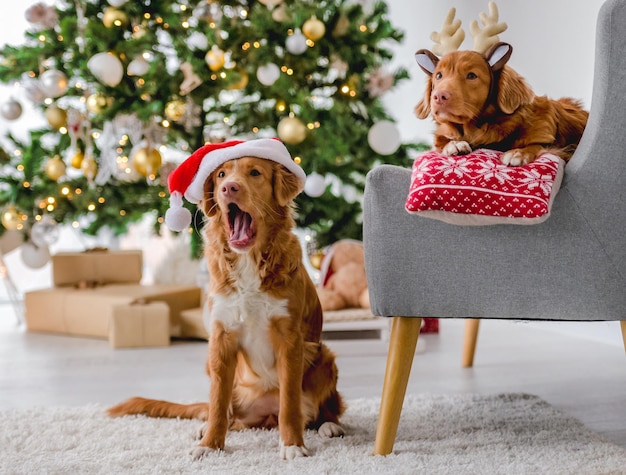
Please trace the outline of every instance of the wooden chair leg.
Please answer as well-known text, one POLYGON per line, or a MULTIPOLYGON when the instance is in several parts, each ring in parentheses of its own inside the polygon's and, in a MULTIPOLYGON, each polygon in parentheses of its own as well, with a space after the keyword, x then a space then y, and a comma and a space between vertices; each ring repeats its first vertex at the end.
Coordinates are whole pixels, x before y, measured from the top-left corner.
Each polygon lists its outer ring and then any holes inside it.
POLYGON ((463 344, 462 355, 462 367, 472 367, 474 358, 479 327, 480 319, 465 319, 465 327, 463 344))
POLYGON ((626 353, 626 320, 621 320, 620 322, 624 346, 625 351, 626 353))
POLYGON ((386 368, 374 449, 373 455, 387 455, 392 452, 399 423, 400 416, 420 330, 422 319, 410 317, 394 317, 392 322, 386 368))

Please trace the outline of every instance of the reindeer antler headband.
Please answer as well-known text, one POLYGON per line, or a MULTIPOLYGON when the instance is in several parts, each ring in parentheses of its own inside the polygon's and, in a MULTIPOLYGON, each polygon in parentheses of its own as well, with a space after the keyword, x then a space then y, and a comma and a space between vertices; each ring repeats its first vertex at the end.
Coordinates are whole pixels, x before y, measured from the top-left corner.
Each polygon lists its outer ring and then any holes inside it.
MULTIPOLYGON (((483 25, 483 29, 475 19, 470 25, 470 34, 473 39, 473 50, 482 54, 499 41, 498 35, 507 29, 507 23, 499 23, 499 17, 497 5, 493 2, 489 2, 488 7, 489 13, 480 12, 479 17, 483 25)), ((451 8, 446 17, 440 31, 431 33, 430 39, 435 43, 431 50, 438 56, 443 56, 449 52, 458 50, 465 38, 465 33, 461 26, 461 20, 455 19, 456 12, 456 8, 451 8)))

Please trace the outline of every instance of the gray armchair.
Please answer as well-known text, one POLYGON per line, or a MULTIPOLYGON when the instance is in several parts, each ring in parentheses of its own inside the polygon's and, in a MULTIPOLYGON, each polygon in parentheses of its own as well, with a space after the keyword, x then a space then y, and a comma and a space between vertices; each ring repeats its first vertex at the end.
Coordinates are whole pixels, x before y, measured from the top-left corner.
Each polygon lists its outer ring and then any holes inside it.
POLYGON ((472 366, 479 319, 506 319, 580 321, 619 320, 626 348, 626 0, 608 0, 601 8, 598 19, 594 85, 589 121, 580 145, 566 168, 563 183, 553 205, 550 218, 543 223, 529 226, 507 225, 465 227, 407 214, 404 206, 410 183, 410 170, 388 165, 379 166, 368 173, 364 199, 364 241, 367 273, 372 311, 376 315, 393 317, 388 358, 374 452, 385 456, 392 451, 417 340, 422 317, 467 318, 462 365, 472 366))

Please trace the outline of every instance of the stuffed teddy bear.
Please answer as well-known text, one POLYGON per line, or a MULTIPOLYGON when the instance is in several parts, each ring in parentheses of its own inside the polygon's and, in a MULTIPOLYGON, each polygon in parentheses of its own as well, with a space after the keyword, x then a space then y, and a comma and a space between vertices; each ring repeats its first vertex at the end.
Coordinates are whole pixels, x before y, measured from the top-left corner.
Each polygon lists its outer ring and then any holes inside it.
POLYGON ((329 247, 327 252, 322 261, 321 270, 322 275, 318 293, 321 304, 324 311, 338 310, 348 308, 370 308, 368 288, 365 271, 363 244, 359 241, 346 239, 338 241, 329 247))

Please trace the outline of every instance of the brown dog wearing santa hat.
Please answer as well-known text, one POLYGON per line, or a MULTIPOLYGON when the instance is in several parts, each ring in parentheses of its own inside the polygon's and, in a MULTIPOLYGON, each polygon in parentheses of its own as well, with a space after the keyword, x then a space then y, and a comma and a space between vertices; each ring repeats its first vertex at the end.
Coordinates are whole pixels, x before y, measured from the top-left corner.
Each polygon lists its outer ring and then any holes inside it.
POLYGON ((200 443, 191 452, 195 459, 224 448, 227 430, 278 427, 280 435, 280 454, 283 459, 307 456, 303 436, 304 428, 315 428, 324 437, 342 436, 344 432, 338 421, 345 407, 337 390, 337 370, 333 353, 321 342, 322 312, 315 288, 302 263, 302 249, 293 232, 293 200, 303 188, 306 176, 280 141, 273 139, 258 139, 245 142, 237 141, 203 146, 181 164, 169 177, 170 209, 166 215, 166 224, 175 230, 188 229, 192 214, 182 206, 183 196, 200 207, 208 219, 205 228, 205 254, 210 275, 205 321, 210 336, 206 369, 211 381, 209 402, 185 405, 134 397, 108 410, 110 415, 144 414, 152 417, 197 418, 208 421, 200 443))

